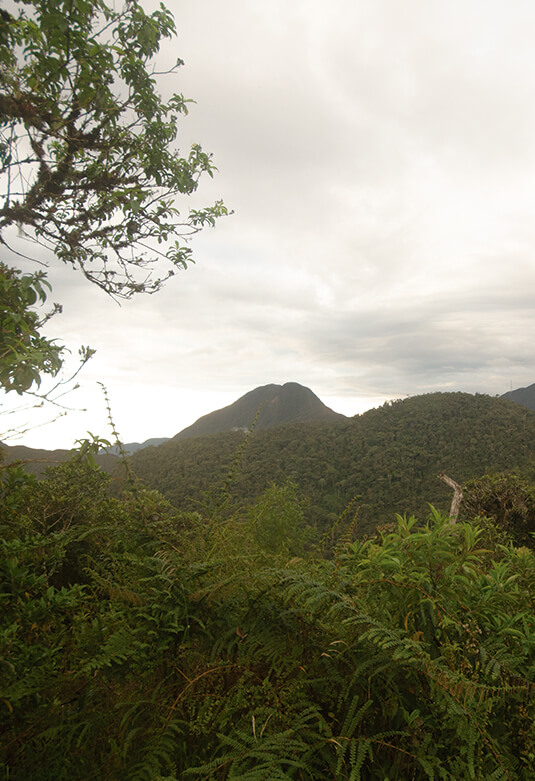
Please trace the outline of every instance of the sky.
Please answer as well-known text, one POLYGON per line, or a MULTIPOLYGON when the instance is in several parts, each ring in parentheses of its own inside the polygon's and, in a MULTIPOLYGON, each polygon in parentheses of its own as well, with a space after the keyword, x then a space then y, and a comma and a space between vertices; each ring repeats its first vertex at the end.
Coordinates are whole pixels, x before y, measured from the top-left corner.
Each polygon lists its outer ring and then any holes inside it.
POLYGON ((202 415, 226 405, 259 385, 292 381, 306 385, 335 410, 351 416, 392 399, 438 391, 499 394, 535 382, 535 55, 535 4, 518 0, 404 0, 272 0, 268 3, 234 0, 168 0, 180 35, 161 51, 162 70, 180 55, 185 65, 159 83, 162 93, 180 92, 196 101, 181 122, 179 141, 182 154, 196 141, 212 154, 219 173, 201 182, 196 199, 206 205, 221 197, 233 214, 191 241, 196 263, 170 280, 163 291, 119 305, 76 273, 51 260, 48 276, 64 313, 50 321, 47 333, 62 340, 75 354, 81 344, 97 350, 77 379, 81 386, 62 400, 74 410, 54 422, 54 409, 11 411, 13 393, 4 399, 3 432, 16 427, 26 432, 13 443, 39 447, 69 447, 88 431, 107 438, 110 434, 101 383, 106 386, 115 424, 125 442, 173 435, 202 415))

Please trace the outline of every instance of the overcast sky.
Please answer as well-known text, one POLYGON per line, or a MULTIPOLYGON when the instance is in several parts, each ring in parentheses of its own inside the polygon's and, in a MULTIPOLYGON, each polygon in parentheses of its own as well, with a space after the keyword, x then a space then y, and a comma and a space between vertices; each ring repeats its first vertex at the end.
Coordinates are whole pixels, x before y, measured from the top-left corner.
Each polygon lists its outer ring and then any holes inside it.
MULTIPOLYGON (((296 381, 309 387, 330 407, 349 415, 408 394, 455 390, 496 394, 535 382, 535 53, 535 6, 534 2, 481 0, 271 0, 267 3, 238 0, 169 0, 180 36, 162 52, 162 64, 181 57, 186 65, 160 86, 164 92, 181 92, 197 101, 181 125, 182 152, 195 140, 212 153, 220 173, 198 189, 201 204, 221 198, 235 213, 192 241, 196 264, 173 278, 163 292, 119 306, 70 270, 52 265, 48 275, 65 312, 48 327, 74 351, 83 343, 98 350, 80 377, 82 387, 69 397, 71 405, 90 409, 28 432, 19 442, 34 446, 68 447, 88 430, 107 437, 106 411, 97 380, 107 385, 116 422, 124 442, 175 434, 202 414, 224 406, 258 385, 296 381)), ((22 418, 10 416, 9 423, 37 420, 28 413, 22 418)))

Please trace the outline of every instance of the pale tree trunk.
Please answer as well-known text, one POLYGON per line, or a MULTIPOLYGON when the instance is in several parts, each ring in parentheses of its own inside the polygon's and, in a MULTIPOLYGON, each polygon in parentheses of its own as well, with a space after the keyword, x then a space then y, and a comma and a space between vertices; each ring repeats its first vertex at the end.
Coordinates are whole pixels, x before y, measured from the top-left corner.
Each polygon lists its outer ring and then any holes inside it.
POLYGON ((452 525, 456 523, 463 495, 461 486, 451 478, 442 472, 438 477, 454 490, 454 492, 449 515, 452 525))

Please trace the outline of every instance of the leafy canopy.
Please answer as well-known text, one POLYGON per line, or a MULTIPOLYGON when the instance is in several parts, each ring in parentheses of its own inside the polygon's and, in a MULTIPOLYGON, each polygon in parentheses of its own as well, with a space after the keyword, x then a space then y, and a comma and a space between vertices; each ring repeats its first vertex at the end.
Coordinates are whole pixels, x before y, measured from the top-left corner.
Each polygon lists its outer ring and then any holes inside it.
MULTIPOLYGON (((227 211, 220 201, 206 209, 179 211, 176 197, 194 194, 201 174, 213 175, 212 159, 196 143, 185 157, 180 156, 175 146, 178 116, 187 114, 187 99, 176 93, 165 103, 156 90, 154 59, 163 40, 176 34, 172 14, 163 7, 148 15, 136 0, 110 6, 101 0, 14 0, 15 12, 2 11, 0 17, 0 242, 6 245, 6 228, 16 225, 113 296, 128 298, 138 292, 155 292, 176 268, 185 268, 192 255, 186 239, 227 211), (166 272, 153 273, 155 261, 168 260, 166 272)), ((178 60, 171 73, 183 63, 178 60)))

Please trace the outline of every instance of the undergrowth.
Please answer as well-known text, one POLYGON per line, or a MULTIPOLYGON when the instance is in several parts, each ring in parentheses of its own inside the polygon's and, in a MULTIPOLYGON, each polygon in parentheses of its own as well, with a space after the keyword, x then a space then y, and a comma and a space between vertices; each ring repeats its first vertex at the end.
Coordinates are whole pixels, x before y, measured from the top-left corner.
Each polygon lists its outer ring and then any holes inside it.
POLYGON ((178 512, 156 493, 138 486, 118 498, 109 493, 109 478, 87 461, 78 459, 51 469, 40 483, 13 467, 2 468, 1 514, 0 723, 3 778, 10 781, 236 779, 251 781, 335 779, 397 781, 425 779, 499 781, 535 778, 535 561, 531 550, 514 546, 487 521, 453 524, 433 509, 426 524, 399 516, 394 526, 366 541, 354 540, 351 523, 329 550, 314 541, 294 485, 272 486, 252 507, 234 508, 228 517, 178 512))

